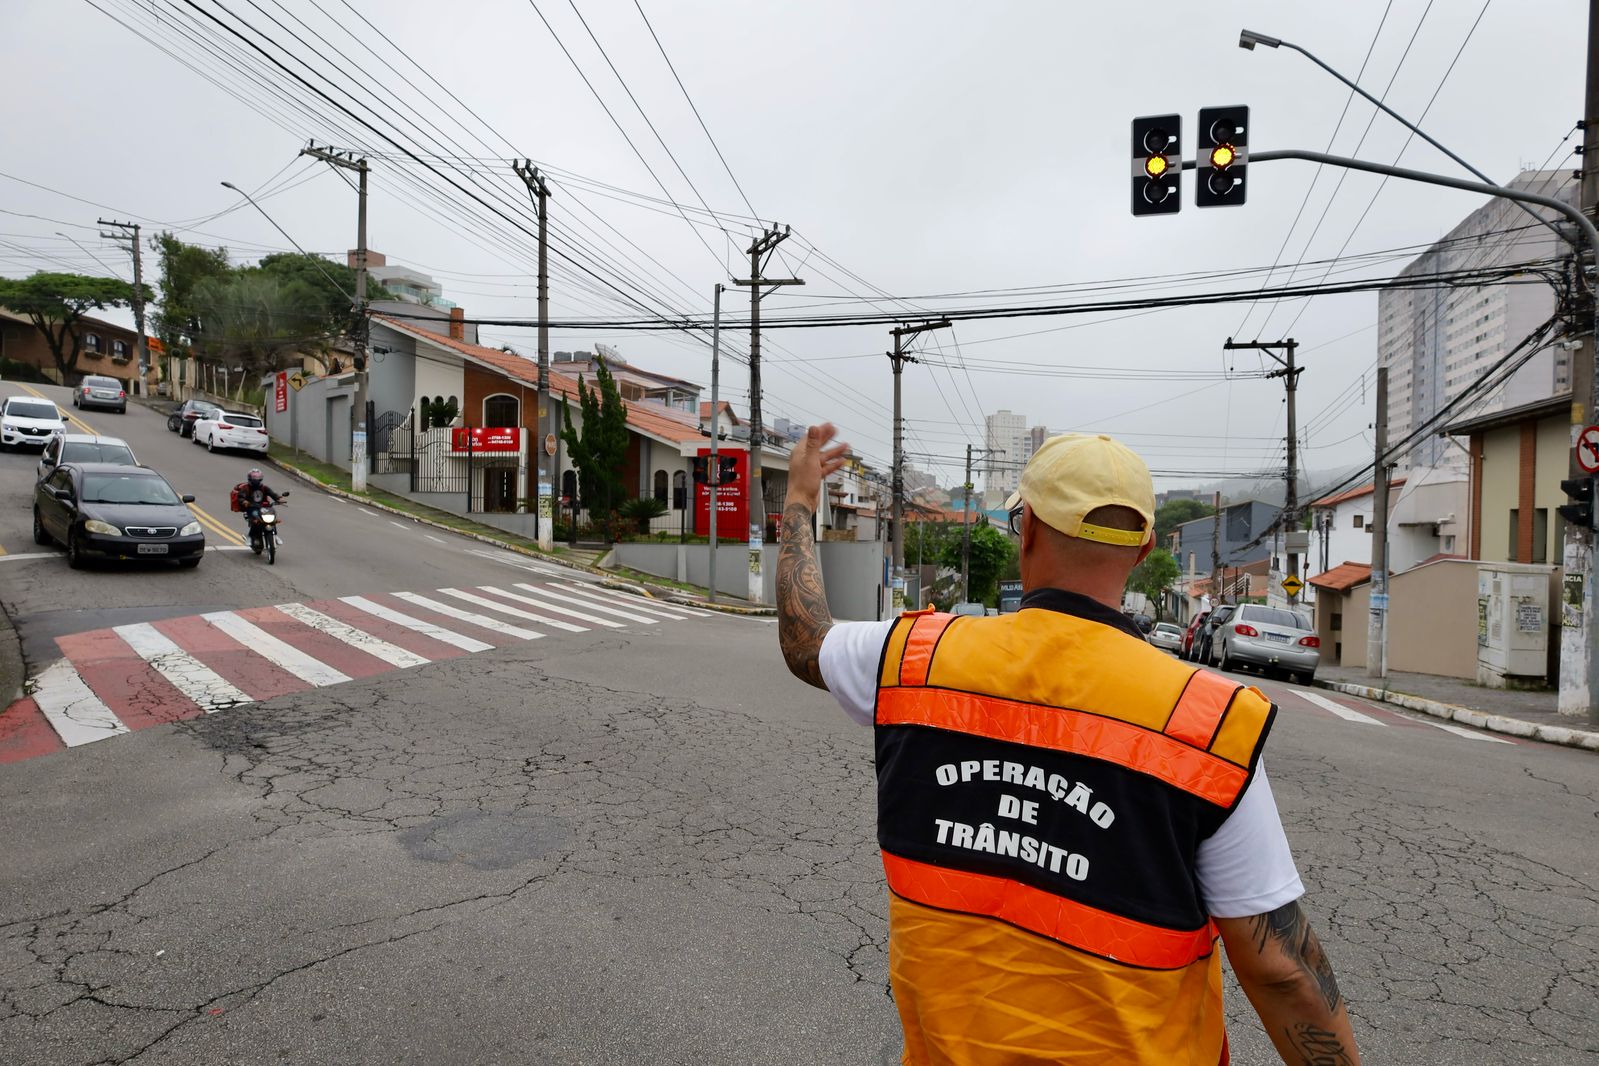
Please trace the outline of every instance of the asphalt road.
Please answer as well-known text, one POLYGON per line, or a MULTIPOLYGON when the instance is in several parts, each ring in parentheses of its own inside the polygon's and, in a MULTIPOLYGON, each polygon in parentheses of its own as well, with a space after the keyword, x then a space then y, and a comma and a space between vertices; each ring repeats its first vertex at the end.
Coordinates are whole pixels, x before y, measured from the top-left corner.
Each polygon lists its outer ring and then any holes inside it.
MULTIPOLYGON (((434 661, 312 684, 0 766, 0 1063, 895 1063, 898 1028, 886 989, 885 892, 874 847, 871 736, 783 670, 771 621, 672 612, 520 639, 394 597, 402 590, 448 607, 437 587, 522 584, 603 605, 604 593, 469 553, 456 537, 439 546, 350 506, 296 490, 286 552, 276 568, 238 552, 218 552, 195 571, 69 573, 62 559, 0 561, 0 598, 35 651, 30 667, 75 663, 109 700, 117 679, 144 671, 150 692, 176 675, 173 659, 123 660, 120 674, 79 649, 83 632, 152 621, 182 645, 204 611, 258 619, 269 605, 372 597, 495 646, 447 658, 423 637, 408 645, 434 661)), ((1359 701, 1256 679, 1281 707, 1266 758, 1308 893, 1306 904, 1337 970, 1369 1063, 1599 1063, 1599 765, 1589 753, 1461 732, 1359 701)), ((220 500, 247 461, 208 457, 135 414, 89 418, 117 429, 186 491, 220 500)), ((1234 1062, 1276 1062, 1243 996, 1229 991, 1234 1062)), ((19 459, 1 456, 0 545, 11 551, 19 459)), ((271 680, 193 643, 184 646, 243 689, 271 680)))

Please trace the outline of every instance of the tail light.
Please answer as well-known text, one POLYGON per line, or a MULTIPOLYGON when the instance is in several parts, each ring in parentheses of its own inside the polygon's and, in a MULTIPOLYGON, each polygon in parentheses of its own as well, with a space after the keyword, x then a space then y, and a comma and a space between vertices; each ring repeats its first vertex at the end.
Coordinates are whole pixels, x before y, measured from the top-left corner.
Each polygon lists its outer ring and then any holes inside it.
POLYGON ((217 422, 217 428, 221 429, 228 430, 235 428, 235 427, 228 423, 224 422, 217 422))
POLYGON ((82 394, 86 396, 90 395, 91 389, 89 386, 82 386, 82 394))
POLYGON ((267 435, 267 431, 263 428, 257 428, 257 433, 261 435, 267 435))
POLYGON ((126 394, 125 390, 119 389, 118 394, 118 398, 125 398, 126 394))
POLYGON ((1255 628, 1247 624, 1240 623, 1233 627, 1236 634, 1241 636, 1250 637, 1258 637, 1259 633, 1255 628))
POLYGON ((1319 648, 1321 643, 1318 636, 1308 636, 1300 639, 1297 643, 1301 646, 1311 648, 1319 648))

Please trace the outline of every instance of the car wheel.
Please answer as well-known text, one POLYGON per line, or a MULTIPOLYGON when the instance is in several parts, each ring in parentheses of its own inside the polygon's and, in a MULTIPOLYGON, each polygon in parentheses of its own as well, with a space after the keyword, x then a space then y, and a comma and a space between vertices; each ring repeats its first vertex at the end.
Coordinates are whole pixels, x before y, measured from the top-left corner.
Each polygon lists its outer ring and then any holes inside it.
POLYGON ((82 570, 85 565, 85 560, 78 542, 77 534, 69 529, 66 545, 67 562, 70 568, 82 570))
POLYGON ((1219 668, 1224 672, 1233 669, 1234 665, 1230 657, 1227 644, 1223 641, 1219 656, 1219 668))
POLYGON ((207 450, 213 454, 216 452, 216 447, 214 437, 207 439, 206 446, 207 450))
POLYGON ((179 423, 175 416, 169 416, 167 423, 168 430, 172 432, 177 432, 179 428, 179 423))
POLYGON ((36 507, 33 512, 32 531, 33 540, 36 545, 45 546, 51 544, 51 538, 42 525, 41 518, 36 507))
POLYGON ((186 558, 179 560, 180 567, 187 569, 192 569, 197 568, 200 564, 202 557, 201 555, 196 555, 190 558, 186 558))

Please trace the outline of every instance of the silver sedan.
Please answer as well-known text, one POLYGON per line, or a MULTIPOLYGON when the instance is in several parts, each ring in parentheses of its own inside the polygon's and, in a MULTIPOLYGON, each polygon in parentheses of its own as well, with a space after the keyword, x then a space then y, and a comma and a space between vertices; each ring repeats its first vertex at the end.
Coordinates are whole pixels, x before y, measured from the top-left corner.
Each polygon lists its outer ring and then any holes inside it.
POLYGON ((1242 665, 1256 666, 1271 674, 1285 672, 1293 675, 1298 682, 1307 683, 1312 679, 1320 660, 1320 641, 1305 617, 1291 610, 1249 604, 1241 607, 1232 618, 1224 622, 1214 637, 1217 659, 1223 671, 1242 665))

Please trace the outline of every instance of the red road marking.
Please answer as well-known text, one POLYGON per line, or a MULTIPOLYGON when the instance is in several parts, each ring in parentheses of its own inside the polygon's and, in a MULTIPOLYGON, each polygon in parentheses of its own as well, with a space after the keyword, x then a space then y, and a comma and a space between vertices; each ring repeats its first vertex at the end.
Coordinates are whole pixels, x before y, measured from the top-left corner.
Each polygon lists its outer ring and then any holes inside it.
POLYGON ((0 764, 16 762, 64 749, 65 746, 31 698, 18 699, 0 715, 0 764))
POLYGON ((180 692, 111 629, 101 629, 56 638, 57 645, 84 682, 130 730, 191 718, 204 712, 180 692))
POLYGON ((431 660, 451 659, 469 654, 463 650, 372 615, 337 600, 321 600, 308 603, 311 608, 397 646, 431 660))
POLYGON ((365 678, 397 669, 393 665, 294 619, 272 606, 239 610, 234 613, 288 644, 352 678, 365 678))
POLYGON ((170 638, 186 652, 254 699, 268 699, 307 690, 312 687, 309 683, 281 669, 248 649, 198 616, 188 616, 155 623, 156 628, 170 638))

